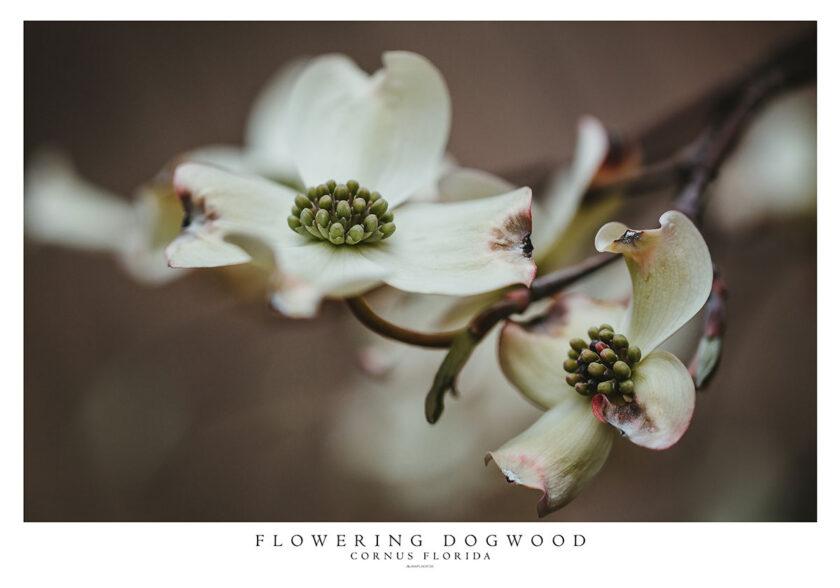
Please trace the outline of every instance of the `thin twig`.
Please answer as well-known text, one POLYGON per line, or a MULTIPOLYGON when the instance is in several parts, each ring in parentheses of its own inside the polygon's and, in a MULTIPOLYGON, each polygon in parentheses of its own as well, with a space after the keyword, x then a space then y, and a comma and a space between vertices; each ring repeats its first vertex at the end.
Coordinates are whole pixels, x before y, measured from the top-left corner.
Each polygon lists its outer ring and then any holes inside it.
POLYGON ((430 348, 449 348, 455 337, 462 330, 431 333, 422 333, 393 324, 377 314, 362 297, 346 298, 346 302, 354 316, 364 325, 374 332, 388 338, 416 346, 430 348))

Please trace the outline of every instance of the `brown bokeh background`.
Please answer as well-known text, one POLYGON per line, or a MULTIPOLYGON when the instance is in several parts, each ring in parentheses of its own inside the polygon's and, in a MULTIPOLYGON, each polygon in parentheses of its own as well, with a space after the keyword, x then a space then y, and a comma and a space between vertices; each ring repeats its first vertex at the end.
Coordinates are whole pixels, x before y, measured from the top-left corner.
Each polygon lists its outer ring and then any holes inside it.
MULTIPOLYGON (((497 471, 486 468, 486 489, 476 495, 453 495, 446 510, 406 508, 390 488, 338 468, 325 455, 331 402, 344 391, 334 384, 355 369, 351 361, 335 361, 328 371, 319 358, 344 352, 350 340, 341 305, 329 304, 315 321, 278 320, 260 301, 238 302, 217 275, 197 273, 162 288, 144 288, 131 281, 110 258, 28 243, 25 252, 25 520, 533 520, 535 494, 503 484, 497 471)), ((383 49, 409 49, 431 58, 447 79, 454 107, 450 150, 464 164, 504 173, 538 162, 565 160, 572 152, 575 120, 583 113, 595 114, 611 128, 629 132, 645 128, 814 24, 788 23, 27 23, 25 27, 25 151, 50 143, 66 149, 87 178, 127 197, 174 154, 208 143, 239 142, 252 99, 277 67, 292 57, 337 51, 351 55, 365 70, 376 70, 383 49)), ((816 520, 816 229, 813 221, 771 224, 738 234, 709 233, 710 249, 726 272, 731 292, 727 353, 713 386, 700 397, 692 428, 675 448, 658 454, 619 442, 600 476, 581 497, 550 520, 816 520)))

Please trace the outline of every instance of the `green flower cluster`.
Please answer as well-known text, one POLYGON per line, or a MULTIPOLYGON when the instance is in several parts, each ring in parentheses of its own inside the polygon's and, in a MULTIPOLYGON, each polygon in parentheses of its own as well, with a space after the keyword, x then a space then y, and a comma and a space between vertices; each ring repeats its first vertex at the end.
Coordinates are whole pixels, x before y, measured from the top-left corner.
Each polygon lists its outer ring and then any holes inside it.
POLYGON ((301 235, 309 235, 317 239, 327 241, 334 245, 355 245, 361 243, 372 243, 390 237, 396 229, 393 219, 393 213, 388 210, 388 202, 378 193, 359 186, 356 180, 348 180, 346 184, 337 184, 333 179, 325 183, 308 189, 306 193, 297 195, 288 220, 289 227, 301 235))
POLYGON ((632 379, 633 368, 641 360, 641 351, 637 346, 630 346, 625 335, 615 334, 613 327, 605 323, 601 327, 593 326, 588 331, 590 342, 586 343, 582 338, 575 338, 570 341, 570 350, 563 366, 568 375, 565 380, 581 395, 590 396, 598 393, 623 397, 628 403, 633 400, 634 386, 632 379))

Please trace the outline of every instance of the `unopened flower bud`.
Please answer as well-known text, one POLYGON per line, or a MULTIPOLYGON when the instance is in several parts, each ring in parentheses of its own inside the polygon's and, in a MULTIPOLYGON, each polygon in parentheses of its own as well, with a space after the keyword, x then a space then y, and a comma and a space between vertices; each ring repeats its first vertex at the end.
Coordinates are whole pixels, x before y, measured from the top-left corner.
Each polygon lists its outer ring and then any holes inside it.
POLYGON ((333 201, 332 197, 328 195, 325 195, 319 198, 318 203, 319 208, 324 209, 331 209, 333 201))
POLYGON ((329 192, 333 192, 336 188, 336 181, 332 179, 330 179, 325 184, 329 192))
POLYGON ((384 215, 388 208, 388 204, 386 200, 380 198, 371 204, 370 211, 378 217, 384 215))
POLYGON ((618 384, 619 392, 623 395, 628 396, 634 394, 634 384, 632 380, 626 380, 618 384))
POLYGON ((321 209, 316 213, 315 217, 315 221, 318 226, 326 229, 330 223, 330 214, 326 209, 321 209))
POLYGON ((370 214, 363 220, 363 225, 366 233, 372 233, 377 229, 378 225, 378 219, 375 214, 370 214))
POLYGON ((579 338, 574 338, 570 340, 570 345, 574 350, 579 352, 588 346, 583 339, 579 338))
POLYGON ((624 335, 620 334, 616 334, 613 338, 612 342, 615 347, 620 348, 626 348, 628 345, 628 340, 624 335))
POLYGON ((613 363, 617 361, 618 357, 617 355, 611 348, 607 347, 601 351, 599 355, 602 360, 608 364, 612 365, 613 363))
POLYGON ((354 214, 361 215, 365 210, 368 204, 361 198, 356 197, 353 201, 352 208, 354 214))
POLYGON ((588 336, 593 340, 597 339, 599 334, 600 329, 598 327, 594 326, 588 329, 588 336))
POLYGON ((606 366, 600 363, 592 362, 587 367, 587 372, 591 377, 595 378, 599 378, 603 376, 607 370, 606 366))
POLYGON ((345 185, 340 185, 335 188, 334 193, 336 199, 342 201, 348 200, 350 197, 350 193, 348 189, 345 185))
POLYGON ((349 203, 345 200, 341 200, 337 203, 336 210, 336 215, 340 218, 351 218, 352 212, 349 203))
POLYGON ((302 210, 311 206, 311 202, 307 197, 302 194, 297 194, 294 201, 297 207, 302 210))
POLYGON ((303 226, 308 226, 312 225, 314 220, 314 216, 311 209, 307 208, 302 210, 299 218, 303 226))
POLYGON ((371 203, 373 203, 379 201, 382 197, 382 196, 379 192, 375 191, 374 191, 370 193, 370 197, 369 199, 371 203))
POLYGON ((390 237, 395 232, 396 228, 395 223, 385 223, 379 228, 382 233, 382 238, 384 239, 390 237))
POLYGON ((345 243, 345 235, 344 228, 341 224, 336 222, 332 224, 329 230, 329 238, 330 242, 337 245, 345 243))
POLYGON ((580 358, 583 362, 588 363, 594 362, 598 360, 598 355, 594 352, 589 349, 585 349, 581 351, 580 358))
POLYGON ((613 393, 614 389, 614 383, 613 379, 608 381, 600 382, 597 387, 597 392, 603 394, 607 395, 613 393))
POLYGON ((356 195, 368 201, 370 197, 370 193, 369 190, 363 187, 360 187, 357 191, 356 195))
POLYGON ((639 347, 635 346, 630 346, 627 353, 628 360, 632 363, 637 363, 641 358, 641 351, 639 347))
POLYGON ((359 185, 358 181, 354 180, 348 180, 346 184, 346 185, 348 189, 351 194, 356 194, 360 186, 359 185))
POLYGON ((598 338, 605 342, 609 342, 613 339, 614 333, 612 330, 602 328, 598 334, 598 338))
POLYGON ((628 379, 631 375, 631 369, 628 364, 622 361, 617 361, 612 367, 613 371, 615 375, 618 380, 624 380, 628 379))
POLYGON ((578 367, 578 363, 574 360, 570 358, 565 360, 563 364, 564 371, 572 373, 576 371, 578 367))
POLYGON ((580 383, 584 382, 583 376, 579 374, 570 374, 566 376, 566 380, 567 384, 573 387, 580 383))
POLYGON ((353 245, 361 241, 364 237, 364 228, 358 224, 351 227, 347 232, 346 239, 345 238, 346 243, 353 245))
POLYGON ((582 382, 580 383, 575 384, 574 388, 576 392, 582 395, 588 395, 589 393, 589 388, 588 384, 582 382))
POLYGON ((302 224, 299 218, 295 216, 289 216, 287 217, 287 221, 290 228, 294 230, 299 229, 302 225, 302 224))

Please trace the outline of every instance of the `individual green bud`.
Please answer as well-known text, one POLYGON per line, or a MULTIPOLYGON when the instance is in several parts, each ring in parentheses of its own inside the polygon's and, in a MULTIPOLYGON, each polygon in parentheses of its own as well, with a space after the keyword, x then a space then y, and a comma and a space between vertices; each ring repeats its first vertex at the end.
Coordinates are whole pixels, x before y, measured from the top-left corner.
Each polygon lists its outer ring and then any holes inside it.
POLYGON ((318 197, 329 194, 330 192, 329 188, 324 184, 322 184, 317 186, 317 195, 318 197))
POLYGON ((382 238, 385 239, 389 237, 395 233, 396 227, 392 221, 391 223, 386 223, 381 226, 380 230, 382 233, 382 238))
POLYGON ((370 193, 368 189, 363 187, 360 187, 357 191, 356 195, 362 198, 367 201, 370 199, 370 193))
POLYGON ((319 198, 318 203, 319 208, 324 209, 331 209, 332 207, 333 201, 332 197, 328 195, 324 195, 319 198))
POLYGON ((317 186, 313 186, 308 189, 307 194, 308 198, 313 201, 320 196, 320 194, 317 186))
POLYGON ((613 371, 615 375, 618 380, 627 380, 631 375, 631 369, 628 364, 623 361, 617 361, 612 367, 613 371))
POLYGON ((587 383, 580 382, 580 383, 575 384, 574 388, 576 392, 580 394, 585 396, 589 394, 589 387, 587 383))
POLYGON ((614 335, 613 331, 609 329, 602 328, 598 334, 598 338, 604 342, 608 342, 612 340, 614 335))
POLYGON ((606 373, 607 369, 603 364, 594 362, 587 365, 587 372, 590 376, 594 378, 598 378, 602 377, 606 373))
POLYGON ((314 216, 311 209, 307 208, 302 210, 299 218, 303 226, 308 226, 312 225, 314 220, 314 216))
POLYGON ((348 200, 350 197, 350 192, 348 188, 344 185, 340 185, 335 188, 334 193, 336 200, 348 200))
POLYGON ((356 194, 360 186, 359 185, 358 181, 354 180, 351 179, 346 182, 346 185, 348 189, 351 194, 356 194))
POLYGON ((573 349, 569 349, 567 353, 568 357, 571 359, 577 360, 579 356, 579 352, 578 352, 573 349))
POLYGON ((566 380, 567 384, 573 387, 577 384, 585 381, 583 375, 574 373, 576 374, 570 374, 566 376, 566 380))
POLYGON ((371 203, 378 201, 382 198, 382 196, 379 192, 375 191, 374 191, 370 193, 370 197, 369 199, 371 203))
POLYGON ((635 346, 628 347, 627 357, 630 362, 634 364, 641 360, 641 351, 639 347, 635 346))
POLYGON ((605 348, 599 354, 602 361, 606 362, 607 364, 611 365, 617 361, 618 357, 616 353, 610 348, 605 348))
POLYGON ((580 358, 583 362, 587 363, 591 363, 596 361, 600 358, 596 353, 591 350, 587 348, 581 351, 580 358))
POLYGON ((620 334, 616 334, 613 338, 612 343, 617 348, 626 348, 629 344, 627 339, 624 335, 620 334))
POLYGON ((564 371, 571 373, 576 371, 578 367, 578 362, 570 358, 564 361, 563 365, 564 371))
POLYGON ((340 218, 351 218, 352 212, 349 203, 345 200, 340 200, 336 206, 336 215, 340 218))
POLYGON ((600 382, 597 387, 597 392, 599 393, 608 395, 614 392, 614 380, 607 380, 609 381, 600 382))
POLYGON ((588 329, 588 335, 592 341, 598 339, 600 330, 597 326, 593 326, 588 329))
POLYGON ((294 201, 295 205, 302 210, 302 209, 307 208, 311 206, 311 202, 307 197, 302 194, 297 194, 294 201))
POLYGON ((333 223, 329 230, 329 238, 330 242, 337 245, 345 243, 345 234, 344 227, 339 223, 333 223))
POLYGON ((587 343, 583 339, 579 338, 572 338, 569 343, 572 349, 578 352, 582 351, 583 349, 587 348, 587 343))
POLYGON ((293 205, 291 210, 291 214, 294 216, 299 217, 301 210, 302 209, 296 206, 297 205, 293 205))
POLYGON ((379 222, 377 217, 373 214, 369 214, 363 221, 363 225, 366 233, 371 233, 375 231, 378 227, 379 222))
POLYGON ((634 394, 634 384, 632 380, 626 380, 619 383, 618 389, 621 394, 628 396, 634 394))
POLYGON ((381 218, 381 222, 386 224, 392 222, 394 219, 394 215, 392 211, 389 211, 384 214, 383 214, 381 218))
POLYGON ((346 239, 346 243, 353 245, 361 241, 364 237, 364 228, 360 225, 357 224, 352 226, 347 232, 346 239))
POLYGON ((352 208, 353 214, 360 215, 366 210, 367 204, 362 198, 357 198, 353 199, 352 208))
POLYGON ((318 226, 323 228, 327 228, 330 223, 330 215, 329 211, 325 209, 321 209, 316 213, 315 217, 315 221, 318 226))
POLYGON ((388 208, 388 204, 386 200, 381 198, 373 202, 372 198, 371 200, 373 203, 370 208, 370 212, 374 214, 378 217, 382 216, 386 213, 388 208))
POLYGON ((295 230, 301 227, 303 225, 302 224, 299 218, 295 216, 288 216, 287 219, 288 224, 291 229, 295 230))
POLYGON ((331 179, 326 182, 326 187, 328 188, 329 192, 333 192, 336 188, 336 184, 335 180, 331 179))

